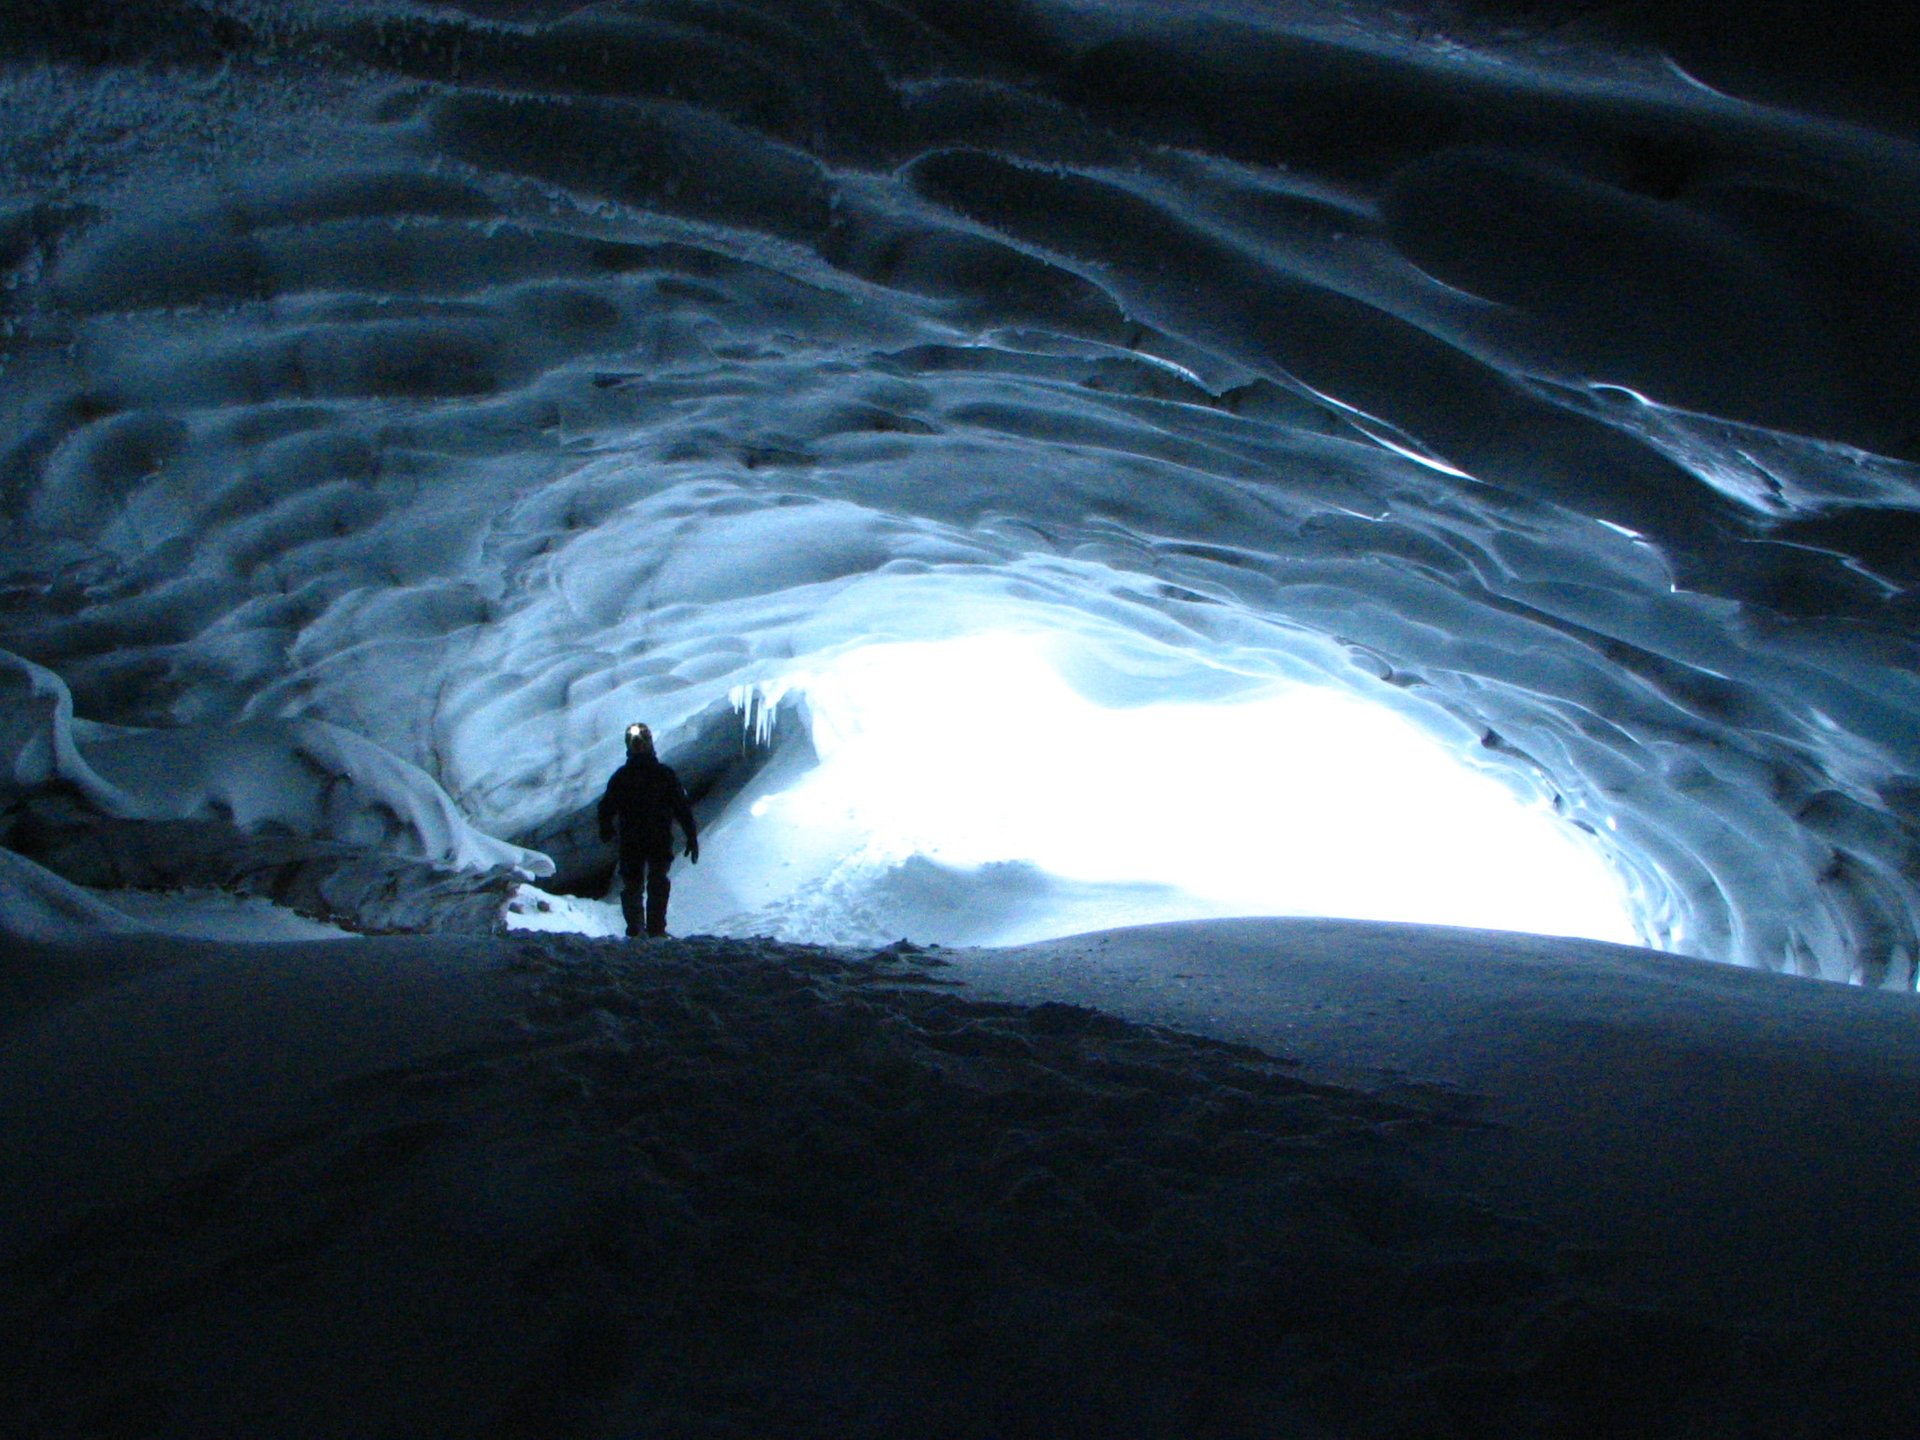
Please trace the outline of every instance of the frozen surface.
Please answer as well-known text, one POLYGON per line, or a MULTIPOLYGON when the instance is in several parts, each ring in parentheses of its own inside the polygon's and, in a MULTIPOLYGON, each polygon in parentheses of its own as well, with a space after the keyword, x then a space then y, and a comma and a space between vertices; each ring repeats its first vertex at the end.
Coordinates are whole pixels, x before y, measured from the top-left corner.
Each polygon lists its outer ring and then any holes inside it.
POLYGON ((10 851, 0 850, 0 937, 14 941, 87 943, 114 934, 152 934, 247 942, 349 938, 349 931, 310 919, 261 897, 210 890, 103 890, 83 888, 10 851))
POLYGON ((1919 1373, 1905 1345, 1920 1177, 1890 1133, 1920 1104, 1920 1011, 1914 999, 1588 942, 1356 922, 1270 919, 1112 931, 1017 950, 838 950, 712 937, 636 945, 552 934, 253 946, 124 937, 0 950, 0 1319, 12 1344, 0 1401, 33 1434, 141 1427, 158 1433, 680 1435, 713 1430, 850 1437, 1096 1433, 1128 1440, 1472 1434, 1805 1439, 1914 1433, 1919 1373))
POLYGON ((115 909, 169 935, 215 940, 260 943, 353 938, 352 932, 304 916, 261 897, 214 890, 187 890, 165 891, 123 890, 100 892, 100 898, 115 909))
MULTIPOLYGON (((162 0, 0 12, 0 1335, 0 1413, 37 1434, 987 1437, 1867 1436, 1920 1434, 1911 1328, 1920 840, 1920 120, 1911 7, 1088 0, 162 0), (1112 818, 1112 848, 1165 861, 1083 871, 1044 844, 1060 806, 968 850, 955 826, 902 845, 801 802, 837 763, 780 708, 875 646, 1034 636, 1080 698, 1128 719, 1308 686, 1394 713, 1609 874, 1646 949, 1418 926, 1266 919, 1109 931, 1209 892, 1230 870, 1112 818), (675 941, 639 951, 594 936, 613 924, 591 806, 637 717, 700 788, 707 861, 676 878, 675 941), (303 940, 267 899, 403 938, 303 940), (751 938, 758 930, 864 942, 832 950, 751 938), (1025 946, 1039 924, 1100 932, 1025 946), (898 938, 1017 946, 933 952, 898 938)), ((1229 815, 1254 809, 1250 747, 1194 721, 1151 745, 1229 815)), ((988 819, 1016 810, 1012 774, 959 787, 988 819)))
POLYGON ((357 736, 324 722, 304 721, 135 729, 75 720, 71 698, 57 676, 0 650, 0 692, 8 700, 11 798, 52 781, 63 782, 112 818, 152 822, 217 819, 247 832, 264 830, 395 854, 451 870, 521 869, 530 874, 551 873, 546 858, 476 832, 431 777, 357 736))
POLYGON ((1920 469, 1920 185, 1910 15, 1786 8, 1763 25, 1726 6, 949 3, 945 0, 381 4, 184 0, 123 15, 1 21, 0 645, 13 654, 4 723, 15 786, 78 790, 108 816, 230 807, 236 821, 437 865, 536 868, 506 843, 589 804, 638 715, 670 739, 720 701, 866 643, 1044 631, 1111 706, 1204 699, 1279 679, 1390 707, 1604 855, 1647 942, 1697 956, 1873 984, 1914 980, 1920 691, 1913 599, 1920 469), (62 685, 88 724, 63 737, 62 685))
POLYGON ((93 940, 108 934, 144 933, 151 928, 107 896, 81 888, 12 851, 0 849, 0 936, 11 941, 93 940))

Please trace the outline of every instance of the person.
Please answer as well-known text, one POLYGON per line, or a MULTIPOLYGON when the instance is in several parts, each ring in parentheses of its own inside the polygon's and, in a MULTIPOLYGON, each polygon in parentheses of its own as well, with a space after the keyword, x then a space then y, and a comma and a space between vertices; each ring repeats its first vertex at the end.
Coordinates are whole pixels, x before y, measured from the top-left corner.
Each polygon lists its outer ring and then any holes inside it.
POLYGON ((674 851, 673 823, 677 820, 686 838, 686 857, 695 864, 699 857, 697 829, 689 801, 675 772, 658 759, 649 727, 633 723, 626 731, 627 760, 611 777, 597 809, 601 840, 613 841, 617 825, 622 878, 621 901, 628 938, 647 937, 665 937, 668 904, 671 888, 669 873, 674 851))

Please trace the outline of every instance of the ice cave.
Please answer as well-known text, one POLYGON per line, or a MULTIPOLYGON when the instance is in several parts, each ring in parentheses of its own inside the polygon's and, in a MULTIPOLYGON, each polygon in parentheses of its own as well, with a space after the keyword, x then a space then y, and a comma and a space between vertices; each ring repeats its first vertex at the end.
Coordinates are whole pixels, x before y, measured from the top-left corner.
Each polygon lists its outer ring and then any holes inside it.
POLYGON ((1920 1363, 1906 1318, 1920 1275, 1920 363, 1920 17, 1771 0, 62 0, 0 6, 0 1326, 0 1409, 31 1436, 1266 1437, 1873 1437, 1920 1434, 1920 1363), (627 943, 597 805, 632 721, 649 724, 698 813, 703 857, 674 867, 670 940, 627 943))

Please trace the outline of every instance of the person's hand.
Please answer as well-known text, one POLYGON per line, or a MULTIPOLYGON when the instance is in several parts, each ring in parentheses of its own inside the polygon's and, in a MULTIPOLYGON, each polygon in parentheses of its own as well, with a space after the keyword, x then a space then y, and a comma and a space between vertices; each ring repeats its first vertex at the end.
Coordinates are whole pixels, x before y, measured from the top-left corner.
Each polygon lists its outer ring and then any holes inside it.
POLYGON ((699 846, 697 840, 689 840, 686 847, 685 853, 690 863, 697 864, 699 859, 699 846))

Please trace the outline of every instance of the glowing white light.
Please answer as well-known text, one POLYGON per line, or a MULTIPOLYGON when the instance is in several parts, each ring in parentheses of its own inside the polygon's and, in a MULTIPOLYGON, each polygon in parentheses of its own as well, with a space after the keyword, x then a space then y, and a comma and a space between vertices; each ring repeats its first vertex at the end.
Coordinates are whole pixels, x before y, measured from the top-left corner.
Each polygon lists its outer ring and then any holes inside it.
MULTIPOLYGON (((1019 859, 1068 882, 1165 885, 1150 916, 1133 909, 1124 922, 1230 914, 1316 914, 1454 924, 1638 942, 1617 881, 1604 862, 1542 808, 1525 806, 1496 780, 1468 769, 1399 715, 1331 691, 1291 687, 1233 703, 1169 703, 1107 709, 1069 688, 1049 661, 1043 636, 997 634, 937 643, 879 645, 843 655, 786 683, 807 693, 822 763, 789 789, 754 802, 751 822, 767 851, 816 849, 826 836, 878 867, 919 855, 956 868, 1019 859)), ((1029 916, 1020 933, 1030 939, 1044 917, 1029 916)))

